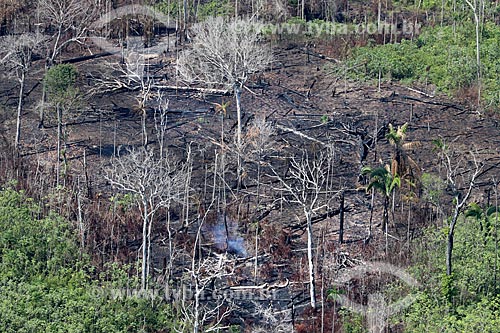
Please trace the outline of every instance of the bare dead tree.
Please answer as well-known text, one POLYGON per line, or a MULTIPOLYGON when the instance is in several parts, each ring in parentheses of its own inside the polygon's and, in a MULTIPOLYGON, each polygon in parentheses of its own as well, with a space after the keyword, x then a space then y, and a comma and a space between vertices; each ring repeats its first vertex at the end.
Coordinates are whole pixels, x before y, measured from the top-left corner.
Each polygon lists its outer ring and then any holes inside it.
POLYGON ((195 261, 195 264, 189 272, 195 288, 194 293, 194 303, 191 308, 192 313, 188 317, 192 323, 193 327, 193 333, 218 331, 222 328, 220 323, 231 314, 232 310, 231 301, 223 299, 222 294, 220 299, 215 299, 213 304, 203 304, 202 301, 209 287, 217 281, 234 273, 228 270, 229 266, 227 261, 222 254, 219 259, 210 257, 195 261), (204 327, 205 324, 211 322, 209 327, 204 327))
POLYGON ((21 121, 23 109, 25 84, 26 78, 31 67, 34 54, 41 50, 44 39, 40 34, 32 34, 26 33, 21 35, 11 35, 4 37, 0 43, 0 48, 2 51, 3 56, 0 62, 3 63, 9 72, 14 72, 19 83, 19 92, 17 110, 15 144, 15 149, 18 153, 21 135, 21 121))
POLYGON ((185 172, 186 163, 182 163, 167 154, 163 157, 159 158, 155 155, 153 150, 149 151, 142 149, 134 149, 123 153, 112 161, 111 167, 107 171, 105 177, 112 185, 125 192, 132 194, 140 207, 142 215, 142 236, 141 289, 147 289, 147 280, 149 275, 150 259, 151 237, 152 226, 155 219, 155 216, 159 209, 165 207, 168 211, 172 203, 180 200, 181 195, 186 177, 185 172))
MULTIPOLYGON (((260 209, 261 199, 261 175, 263 160, 268 153, 273 150, 273 145, 274 141, 272 137, 275 135, 275 129, 271 123, 266 121, 264 115, 257 117, 247 131, 245 138, 245 151, 248 151, 248 155, 253 162, 257 165, 257 192, 256 196, 257 206, 257 210, 260 209)), ((259 234, 259 221, 257 221, 255 228, 255 252, 254 273, 255 283, 257 283, 258 264, 259 234)))
POLYGON ((466 154, 454 154, 448 150, 444 152, 447 174, 448 190, 451 194, 453 198, 453 214, 449 222, 447 239, 446 260, 446 272, 449 277, 452 273, 452 254, 454 243, 454 234, 459 215, 463 212, 475 186, 475 182, 481 173, 483 168, 482 164, 473 153, 469 154, 472 160, 467 160, 466 154))
MULTIPOLYGON (((46 58, 45 72, 51 67, 67 46, 74 43, 84 46, 91 25, 97 17, 101 2, 98 0, 38 0, 37 5, 38 18, 52 34, 46 44, 45 54, 46 58)), ((44 116, 46 96, 46 91, 43 89, 39 107, 39 127, 44 127, 44 116)))
POLYGON ((272 304, 268 306, 264 306, 260 303, 254 302, 255 308, 254 316, 259 319, 261 323, 257 326, 252 328, 252 333, 286 333, 294 331, 292 323, 292 314, 291 316, 292 309, 287 309, 279 311, 273 308, 272 304))
POLYGON ((234 274, 234 264, 230 263, 227 254, 218 255, 218 258, 211 256, 202 257, 202 253, 199 249, 201 240, 201 233, 204 222, 206 218, 206 213, 200 220, 194 244, 193 243, 191 266, 188 270, 191 282, 194 286, 194 299, 192 305, 184 308, 186 320, 192 325, 193 333, 219 331, 222 321, 232 312, 232 304, 230 300, 225 300, 224 297, 212 297, 217 295, 217 290, 212 290, 212 294, 207 297, 206 293, 211 286, 215 286, 216 282, 234 274), (212 303, 202 304, 202 301, 211 298, 212 303), (209 321, 213 323, 207 328, 202 326, 209 321), (223 306, 229 302, 228 306, 223 306))
POLYGON ((193 35, 192 42, 189 49, 182 52, 179 57, 177 64, 179 74, 182 79, 191 84, 200 84, 206 86, 213 86, 233 91, 236 99, 237 119, 237 141, 238 149, 241 150, 242 144, 241 102, 241 94, 245 85, 251 74, 261 71, 266 68, 272 59, 271 49, 261 43, 261 37, 258 25, 253 21, 246 19, 237 19, 230 21, 220 17, 206 19, 207 20, 193 26, 192 31, 193 35))
POLYGON ((66 46, 72 43, 77 43, 83 46, 90 26, 97 17, 99 5, 99 1, 87 0, 39 0, 39 7, 41 18, 47 24, 52 27, 53 34, 51 39, 52 43, 48 51, 47 59, 50 67, 54 63, 66 46))
POLYGON ((307 254, 308 260, 310 304, 312 308, 316 307, 315 271, 314 264, 314 238, 312 224, 312 220, 317 211, 326 206, 320 202, 321 195, 325 188, 327 174, 328 154, 321 152, 318 156, 312 157, 305 150, 300 159, 292 157, 290 161, 290 178, 286 179, 279 175, 276 170, 272 168, 273 177, 277 178, 283 186, 283 190, 291 197, 290 203, 300 204, 306 219, 307 243, 307 254))

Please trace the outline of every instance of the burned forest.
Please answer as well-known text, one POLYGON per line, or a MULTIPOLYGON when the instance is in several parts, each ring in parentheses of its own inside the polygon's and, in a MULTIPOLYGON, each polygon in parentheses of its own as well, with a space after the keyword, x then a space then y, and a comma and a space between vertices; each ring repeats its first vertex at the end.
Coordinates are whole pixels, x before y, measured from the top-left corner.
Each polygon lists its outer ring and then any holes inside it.
POLYGON ((430 1, 157 0, 151 1, 1 0, 0 65, 0 332, 297 332, 498 332, 500 325, 498 210, 500 171, 500 2, 476 0, 430 1))

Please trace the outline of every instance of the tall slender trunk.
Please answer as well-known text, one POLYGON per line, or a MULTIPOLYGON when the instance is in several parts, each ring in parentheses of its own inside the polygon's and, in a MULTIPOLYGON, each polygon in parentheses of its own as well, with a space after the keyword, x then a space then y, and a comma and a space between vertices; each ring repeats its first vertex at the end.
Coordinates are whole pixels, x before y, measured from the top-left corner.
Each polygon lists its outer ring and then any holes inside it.
POLYGON ((372 227, 373 217, 374 203, 375 191, 372 187, 371 192, 372 190, 371 197, 370 212, 369 227, 367 239, 366 239, 367 241, 371 239, 372 235, 372 227))
POLYGON ((389 216, 388 209, 389 211, 388 205, 389 207, 389 198, 386 194, 384 197, 384 207, 383 218, 382 229, 385 230, 388 223, 389 216))
POLYGON ((196 275, 194 279, 195 281, 195 301, 194 308, 193 333, 198 333, 200 330, 200 322, 199 324, 200 318, 199 320, 200 314, 199 308, 200 306, 200 297, 201 291, 199 287, 198 278, 196 275))
POLYGON ((45 85, 43 85, 42 90, 42 96, 40 101, 39 112, 39 121, 38 128, 43 128, 44 126, 44 105, 46 98, 46 92, 45 85))
POLYGON ((241 90, 242 88, 240 84, 235 84, 234 88, 234 92, 236 100, 237 112, 237 148, 238 156, 237 161, 238 159, 237 168, 237 176, 238 190, 241 186, 242 164, 241 158, 242 138, 242 129, 241 98, 241 90))
POLYGON ((147 241, 147 251, 146 270, 146 276, 147 278, 150 274, 151 260, 151 242, 152 224, 152 218, 151 221, 148 217, 148 222, 147 241))
MULTIPOLYGON (((459 212, 459 208, 457 207, 456 206, 454 214, 450 223, 449 228, 447 239, 446 260, 446 273, 449 277, 452 273, 452 255, 454 243, 454 231, 458 218, 459 212)), ((458 200, 458 198, 455 199, 458 200)))
POLYGON ((477 70, 478 90, 478 97, 477 104, 478 102, 478 107, 480 106, 481 98, 481 69, 480 48, 480 22, 479 18, 475 13, 476 25, 476 54, 477 70))
POLYGON ((345 199, 344 191, 341 192, 340 203, 340 214, 339 237, 339 242, 342 244, 344 241, 343 237, 344 235, 344 197, 345 199))
POLYGON ((495 181, 495 184, 495 214, 495 224, 494 229, 495 249, 494 270, 494 293, 497 293, 497 280, 498 260, 498 200, 497 185, 495 181))
POLYGON ((58 30, 54 44, 54 46, 51 54, 49 60, 50 61, 49 65, 52 66, 59 52, 58 49, 58 45, 62 35, 62 25, 60 24, 59 23, 58 30))
POLYGON ((255 250, 254 269, 254 282, 257 286, 258 281, 258 277, 257 279, 258 273, 258 252, 259 244, 258 240, 259 230, 259 223, 257 220, 255 230, 255 250))
POLYGON ((147 254, 147 242, 148 220, 148 208, 147 201, 145 200, 144 199, 142 203, 143 207, 143 219, 142 242, 142 247, 141 278, 141 289, 144 290, 146 289, 146 282, 147 274, 146 276, 147 254))
POLYGON ((169 261, 167 271, 168 277, 167 275, 166 281, 169 281, 173 266, 173 244, 172 235, 171 224, 170 209, 171 208, 167 207, 167 227, 168 241, 169 257, 169 261))
POLYGON ((305 212, 307 223, 307 249, 308 263, 310 290, 310 304, 312 308, 316 308, 316 301, 315 280, 314 273, 313 248, 314 244, 313 240, 312 221, 312 212, 305 210, 305 212))
POLYGON ((237 140, 238 148, 240 148, 242 140, 241 141, 242 127, 242 121, 241 116, 242 118, 241 111, 241 85, 237 84, 235 84, 234 88, 234 92, 236 100, 237 112, 237 140))
POLYGON ((478 107, 480 106, 481 92, 481 72, 480 49, 480 32, 481 16, 480 18, 481 13, 476 0, 472 3, 470 0, 466 0, 467 5, 469 6, 473 13, 475 26, 476 38, 476 55, 477 75, 478 93, 478 97, 477 101, 478 107))
POLYGON ((19 148, 21 132, 21 122, 23 103, 24 94, 25 78, 25 74, 26 74, 24 70, 21 71, 21 76, 19 80, 20 84, 19 93, 18 104, 17 113, 16 130, 15 145, 15 149, 18 155, 19 151, 19 148))
POLYGON ((56 186, 59 186, 60 178, 60 171, 61 151, 61 142, 62 122, 62 112, 61 107, 59 104, 56 106, 57 120, 57 150, 56 179, 56 186))
POLYGON ((145 107, 143 106, 141 123, 142 129, 143 142, 144 148, 146 148, 148 144, 148 136, 146 124, 147 120, 147 115, 145 107))
POLYGON ((84 250, 85 246, 85 226, 83 220, 83 215, 81 199, 81 197, 80 178, 78 176, 77 181, 77 193, 76 195, 78 212, 77 216, 77 220, 80 234, 80 246, 82 251, 84 250))
POLYGON ((184 41, 187 41, 188 39, 188 33, 187 29, 188 19, 188 5, 187 0, 183 0, 183 35, 184 41))
POLYGON ((449 277, 452 273, 452 254, 454 242, 454 233, 453 233, 450 228, 447 239, 446 261, 446 272, 449 277))
MULTIPOLYGON (((257 286, 258 281, 257 277, 258 273, 258 249, 259 241, 258 243, 259 229, 259 221, 256 222, 255 239, 255 250, 254 271, 254 282, 257 286)), ((260 163, 262 156, 262 154, 259 150, 259 159, 257 165, 257 210, 260 209, 260 183, 261 167, 260 163)))

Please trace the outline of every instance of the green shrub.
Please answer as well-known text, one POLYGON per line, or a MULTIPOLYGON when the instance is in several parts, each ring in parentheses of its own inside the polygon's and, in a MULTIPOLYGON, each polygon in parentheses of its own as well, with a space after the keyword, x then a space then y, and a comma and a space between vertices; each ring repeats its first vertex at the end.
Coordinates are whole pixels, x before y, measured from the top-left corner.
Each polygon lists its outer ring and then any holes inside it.
POLYGON ((92 279, 89 272, 94 272, 85 256, 80 253, 76 236, 69 222, 54 214, 45 217, 41 216, 39 206, 21 192, 6 188, 0 192, 0 324, 1 332, 12 333, 44 332, 48 333, 71 332, 79 333, 86 332, 144 332, 173 331, 173 325, 178 322, 171 307, 163 301, 144 298, 110 298, 112 288, 135 285, 134 280, 128 281, 126 268, 111 264, 102 280, 92 279))
POLYGON ((73 92, 74 88, 78 75, 76 68, 72 65, 68 64, 61 64, 52 67, 48 70, 44 78, 44 82, 45 88, 50 96, 57 98, 65 98, 73 92))
MULTIPOLYGON (((464 22, 460 25, 426 28, 415 41, 404 40, 398 44, 391 44, 361 47, 353 50, 352 55, 348 60, 349 75, 353 78, 365 80, 376 79, 381 75, 383 79, 392 79, 431 84, 435 86, 437 90, 451 95, 463 88, 467 88, 477 84, 477 74, 475 32, 474 25, 470 22, 464 22)), ((500 80, 500 49, 497 44, 500 39, 500 27, 487 22, 482 29, 481 44, 482 97, 487 106, 500 106, 500 80)))
MULTIPOLYGON (((498 252, 495 248, 495 238, 496 208, 484 210, 479 214, 467 214, 460 217, 455 230, 453 261, 454 272, 451 278, 445 274, 446 235, 447 229, 429 228, 413 252, 416 262, 412 269, 418 280, 423 282, 423 289, 416 300, 399 319, 404 323, 406 332, 498 332, 500 308, 500 298, 497 293, 495 275, 492 270, 498 257, 498 252)), ((474 205, 470 207, 477 212, 478 206, 474 205)))
MULTIPOLYGON (((228 16, 235 12, 231 2, 227 0, 219 1, 215 0, 211 0, 203 3, 197 3, 193 2, 188 8, 189 14, 191 16, 196 14, 198 19, 201 20, 211 16, 228 16)), ((170 1, 164 0, 157 4, 156 8, 164 14, 174 18, 178 17, 179 15, 183 16, 183 8, 182 4, 177 1, 170 1)))

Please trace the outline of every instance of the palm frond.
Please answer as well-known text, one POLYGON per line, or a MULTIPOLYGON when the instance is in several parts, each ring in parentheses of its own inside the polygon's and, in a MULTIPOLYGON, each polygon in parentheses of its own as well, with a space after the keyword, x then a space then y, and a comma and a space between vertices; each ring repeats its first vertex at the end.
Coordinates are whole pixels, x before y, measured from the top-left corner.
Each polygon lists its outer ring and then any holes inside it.
POLYGON ((467 217, 474 217, 479 220, 480 219, 481 219, 483 215, 483 211, 481 207, 476 203, 471 203, 470 205, 469 203, 469 208, 466 210, 465 215, 467 217))
POLYGON ((380 192, 385 195, 386 195, 386 187, 384 183, 383 182, 375 181, 371 181, 367 188, 367 192, 369 192, 372 188, 380 192))
POLYGON ((405 150, 415 149, 416 148, 421 147, 421 145, 422 145, 420 141, 415 141, 413 142, 408 142, 403 144, 402 147, 405 150))

